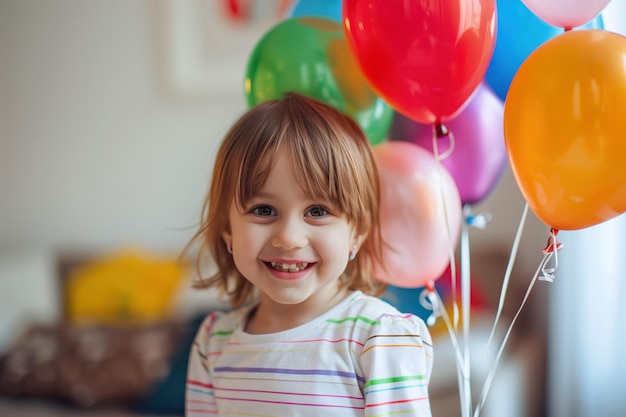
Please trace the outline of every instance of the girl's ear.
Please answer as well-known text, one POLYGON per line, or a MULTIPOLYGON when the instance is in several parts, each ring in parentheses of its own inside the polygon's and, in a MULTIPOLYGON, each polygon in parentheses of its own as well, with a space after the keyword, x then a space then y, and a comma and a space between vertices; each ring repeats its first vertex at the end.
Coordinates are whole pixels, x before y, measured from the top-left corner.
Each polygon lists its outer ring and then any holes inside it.
POLYGON ((232 236, 230 230, 227 229, 222 232, 222 237, 224 241, 224 242, 227 246, 232 244, 232 236))
POLYGON ((230 231, 226 230, 222 233, 222 237, 228 253, 232 255, 233 251, 232 238, 230 231))
POLYGON ((356 246, 357 251, 360 249, 368 234, 367 232, 359 234, 357 231, 354 231, 352 242, 353 246, 356 246))

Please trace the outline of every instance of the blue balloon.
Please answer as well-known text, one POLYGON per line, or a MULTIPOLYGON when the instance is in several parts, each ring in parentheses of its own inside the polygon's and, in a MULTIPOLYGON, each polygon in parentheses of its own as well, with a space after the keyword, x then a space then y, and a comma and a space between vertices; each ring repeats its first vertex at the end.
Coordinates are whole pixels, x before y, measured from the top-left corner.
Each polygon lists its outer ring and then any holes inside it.
POLYGON ((421 305, 420 300, 420 295, 423 291, 425 287, 413 288, 402 288, 390 285, 388 285, 384 293, 380 297, 398 309, 401 313, 410 313, 415 315, 426 321, 433 311, 421 305))
MULTIPOLYGON (((563 28, 559 28, 546 23, 538 17, 519 0, 496 0, 498 28, 493 56, 484 79, 500 99, 505 100, 511 82, 518 69, 527 57, 540 45, 546 41, 564 32, 563 28)), ((586 24, 582 29, 604 29, 603 19, 599 14, 595 19, 586 24)))
POLYGON ((342 1, 340 0, 298 0, 289 14, 289 17, 297 17, 312 16, 325 17, 341 23, 342 1))

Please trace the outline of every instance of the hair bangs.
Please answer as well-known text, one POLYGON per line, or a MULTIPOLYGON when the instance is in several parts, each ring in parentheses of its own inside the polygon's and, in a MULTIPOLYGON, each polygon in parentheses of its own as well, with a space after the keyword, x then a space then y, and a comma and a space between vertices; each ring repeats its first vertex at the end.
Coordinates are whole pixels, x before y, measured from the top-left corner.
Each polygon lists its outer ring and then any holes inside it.
POLYGON ((249 134, 245 140, 241 140, 237 147, 237 151, 240 156, 240 163, 238 163, 238 171, 233 170, 232 174, 236 176, 237 191, 234 197, 235 204, 240 208, 245 207, 254 197, 266 182, 285 136, 285 132, 289 123, 288 115, 278 110, 278 115, 274 114, 273 118, 269 118, 264 114, 259 114, 258 120, 259 128, 249 134))
MULTIPOLYGON (((314 140, 299 138, 294 131, 295 137, 287 141, 296 179, 307 196, 313 200, 323 200, 329 202, 359 228, 368 228, 370 225, 363 214, 364 208, 371 208, 373 202, 364 200, 363 196, 371 196, 371 186, 376 187, 376 181, 371 181, 367 167, 352 157, 351 152, 359 152, 354 143, 354 138, 345 136, 344 132, 329 132, 318 135, 314 140), (353 181, 345 181, 349 177, 353 181)), ((310 127, 307 134, 311 135, 310 127)))

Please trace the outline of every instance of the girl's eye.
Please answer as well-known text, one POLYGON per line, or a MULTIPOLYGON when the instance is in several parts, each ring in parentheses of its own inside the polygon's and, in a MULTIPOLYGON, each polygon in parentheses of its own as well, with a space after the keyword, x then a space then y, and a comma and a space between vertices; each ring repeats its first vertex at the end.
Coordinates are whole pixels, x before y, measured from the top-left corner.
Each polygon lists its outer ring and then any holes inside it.
POLYGON ((251 213, 261 217, 273 216, 277 214, 276 213, 272 207, 265 205, 259 205, 261 206, 257 206, 251 210, 251 213))
POLYGON ((329 211, 323 207, 319 206, 315 206, 310 208, 307 215, 311 217, 322 217, 330 213, 329 212, 329 211))

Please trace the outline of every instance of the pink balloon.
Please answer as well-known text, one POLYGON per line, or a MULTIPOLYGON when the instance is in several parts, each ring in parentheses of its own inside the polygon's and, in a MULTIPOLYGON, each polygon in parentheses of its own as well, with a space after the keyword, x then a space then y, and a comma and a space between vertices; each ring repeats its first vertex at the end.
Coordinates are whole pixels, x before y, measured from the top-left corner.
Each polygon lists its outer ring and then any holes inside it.
POLYGON ((430 152, 414 144, 406 142, 385 142, 373 147, 379 170, 381 185, 381 234, 388 246, 382 249, 386 271, 379 265, 375 265, 375 275, 379 280, 398 287, 414 288, 426 285, 430 281, 435 281, 446 269, 459 237, 462 217, 462 208, 459 192, 452 177, 442 165, 438 164, 430 152))
MULTIPOLYGON (((503 129, 503 103, 483 81, 479 86, 467 107, 457 116, 444 124, 454 136, 454 147, 446 158, 441 161, 453 177, 460 194, 463 204, 474 204, 484 199, 495 186, 500 178, 507 161, 503 129)), ((392 139, 412 142, 434 153, 433 146, 433 125, 421 124, 396 113, 389 135, 392 139)), ((449 137, 442 137, 437 140, 438 154, 443 155, 448 151, 452 142, 449 137)))
POLYGON ((545 22, 557 27, 572 29, 572 28, 584 25, 595 18, 604 8, 608 4, 610 0, 522 0, 523 3, 536 15, 545 22))

